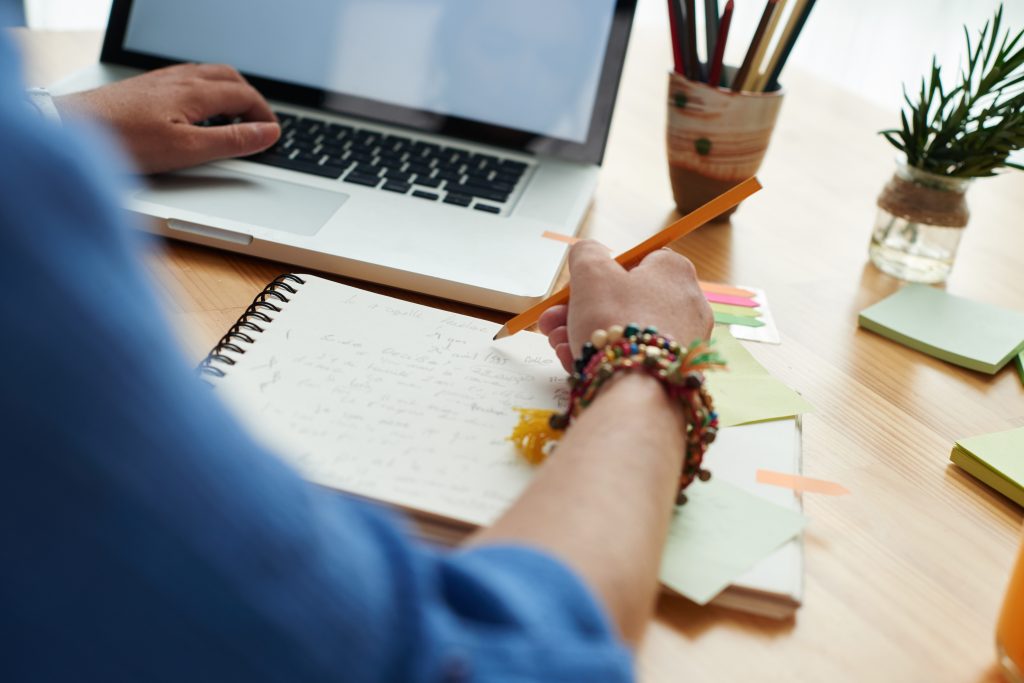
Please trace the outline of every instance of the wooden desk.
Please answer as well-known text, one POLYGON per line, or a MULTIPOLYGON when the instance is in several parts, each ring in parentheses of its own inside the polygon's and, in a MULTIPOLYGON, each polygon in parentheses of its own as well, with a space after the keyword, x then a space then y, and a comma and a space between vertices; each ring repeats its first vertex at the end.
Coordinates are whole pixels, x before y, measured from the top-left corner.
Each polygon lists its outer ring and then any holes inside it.
MULTIPOLYGON (((807 497, 807 601, 793 621, 783 623, 663 600, 638 660, 645 681, 995 681, 992 631, 1018 539, 1022 511, 946 463, 954 439, 1024 425, 1024 387, 1010 370, 991 379, 929 358, 856 328, 856 312, 894 291, 900 284, 869 266, 866 253, 878 192, 893 170, 893 150, 874 132, 899 120, 830 85, 795 73, 786 74, 787 102, 761 177, 766 189, 741 208, 730 224, 706 227, 676 245, 694 261, 703 278, 765 287, 783 335, 782 346, 750 344, 751 351, 776 375, 802 392, 818 409, 805 419, 805 473, 842 482, 854 495, 842 498, 807 497)), ((663 144, 666 69, 671 57, 665 31, 639 27, 632 40, 601 183, 584 232, 619 251, 665 224, 673 215, 663 144)), ((198 360, 266 282, 288 267, 174 242, 148 261, 191 356, 198 360)), ((973 213, 949 287, 955 293, 1019 309, 1024 308, 1024 174, 979 181, 969 195, 973 213)), ((45 84, 96 59, 100 36, 93 34, 22 34, 32 84, 45 84)), ((496 320, 496 314, 444 303, 447 307, 496 320)))

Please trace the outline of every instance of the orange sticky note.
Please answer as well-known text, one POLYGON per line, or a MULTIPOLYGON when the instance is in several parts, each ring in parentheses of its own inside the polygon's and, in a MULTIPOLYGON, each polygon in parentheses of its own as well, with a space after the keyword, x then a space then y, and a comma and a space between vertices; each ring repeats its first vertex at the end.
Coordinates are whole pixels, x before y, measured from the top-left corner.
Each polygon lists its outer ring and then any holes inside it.
POLYGON ((580 239, 575 237, 549 231, 545 231, 542 235, 542 237, 556 241, 572 245, 580 241, 580 239))
POLYGON ((748 290, 725 284, 701 281, 699 284, 702 291, 707 292, 744 298, 749 298, 755 296, 755 292, 748 290))
POLYGON ((815 493, 837 496, 849 494, 850 491, 838 483, 779 472, 760 469, 756 474, 756 481, 759 483, 777 486, 800 492, 815 493))

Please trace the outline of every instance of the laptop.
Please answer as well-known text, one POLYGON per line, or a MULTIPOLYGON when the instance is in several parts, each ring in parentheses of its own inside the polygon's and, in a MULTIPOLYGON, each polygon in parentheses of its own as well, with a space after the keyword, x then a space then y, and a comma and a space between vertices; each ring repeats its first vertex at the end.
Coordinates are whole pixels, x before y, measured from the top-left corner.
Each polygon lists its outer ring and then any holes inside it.
POLYGON ((141 222, 165 236, 509 312, 521 311, 548 295, 565 259, 567 245, 542 237, 546 231, 575 235, 589 206, 603 156, 636 3, 632 0, 302 0, 288 3, 247 0, 114 0, 100 63, 50 88, 57 95, 91 88, 178 62, 226 63, 238 68, 270 101, 284 128, 282 138, 271 150, 251 158, 218 162, 153 178, 126 198, 129 209, 158 220, 141 222))

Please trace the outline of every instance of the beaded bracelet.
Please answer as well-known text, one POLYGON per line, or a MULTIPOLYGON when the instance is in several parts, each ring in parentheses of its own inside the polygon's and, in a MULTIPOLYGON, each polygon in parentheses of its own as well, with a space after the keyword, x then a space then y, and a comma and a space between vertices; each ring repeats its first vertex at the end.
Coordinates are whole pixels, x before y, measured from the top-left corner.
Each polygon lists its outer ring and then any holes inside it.
POLYGON ((547 410, 519 409, 520 421, 509 438, 528 461, 536 465, 546 458, 553 445, 580 413, 592 403, 603 386, 620 371, 640 371, 659 380, 669 394, 683 409, 686 422, 685 451, 676 502, 679 506, 686 502, 684 491, 696 478, 707 482, 711 473, 702 467, 703 458, 708 446, 714 441, 718 430, 718 417, 714 410, 712 398, 705 388, 704 370, 724 367, 725 363, 703 340, 696 340, 685 348, 652 327, 641 328, 634 323, 624 327, 619 325, 594 332, 590 341, 585 343, 569 380, 571 390, 567 409, 562 413, 547 410))

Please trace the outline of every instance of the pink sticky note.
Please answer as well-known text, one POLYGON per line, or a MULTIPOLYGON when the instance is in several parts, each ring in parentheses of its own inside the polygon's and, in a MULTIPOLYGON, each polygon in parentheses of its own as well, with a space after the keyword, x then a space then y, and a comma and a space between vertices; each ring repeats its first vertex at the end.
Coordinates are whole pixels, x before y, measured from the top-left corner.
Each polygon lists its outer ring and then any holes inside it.
POLYGON ((704 292, 705 297, 709 302, 740 306, 751 308, 755 308, 759 305, 752 299, 735 296, 721 294, 710 292, 704 292))

